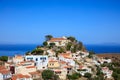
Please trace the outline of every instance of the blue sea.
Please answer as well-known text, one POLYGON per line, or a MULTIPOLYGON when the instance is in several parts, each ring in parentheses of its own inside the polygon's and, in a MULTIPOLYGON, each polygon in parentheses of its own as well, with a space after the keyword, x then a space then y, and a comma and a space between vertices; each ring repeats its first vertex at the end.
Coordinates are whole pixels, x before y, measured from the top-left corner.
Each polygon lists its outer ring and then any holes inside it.
MULTIPOLYGON (((32 44, 21 44, 13 45, 9 44, 11 45, 6 44, 2 44, 1 46, 0 44, 0 56, 12 56, 20 54, 18 55, 24 55, 26 52, 31 51, 37 47, 35 46, 39 46, 38 45, 32 44)), ((120 53, 120 45, 85 45, 86 49, 89 51, 93 51, 97 54, 102 53, 120 53)))

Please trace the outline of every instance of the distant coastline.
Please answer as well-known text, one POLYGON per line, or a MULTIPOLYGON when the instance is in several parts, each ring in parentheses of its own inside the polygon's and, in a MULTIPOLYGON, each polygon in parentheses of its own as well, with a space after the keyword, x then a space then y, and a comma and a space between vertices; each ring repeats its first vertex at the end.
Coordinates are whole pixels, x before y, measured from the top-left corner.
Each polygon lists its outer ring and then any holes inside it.
MULTIPOLYGON (((35 46, 39 46, 35 44, 13 44, 15 45, 7 44, 3 44, 1 45, 0 43, 0 56, 13 56, 19 54, 24 55, 26 52, 31 51, 37 47, 35 46)), ((101 54, 102 52, 102 54, 107 53, 107 54, 111 53, 116 54, 120 54, 120 45, 107 45, 109 44, 105 45, 98 45, 94 44, 94 45, 89 44, 91 45, 88 44, 86 45, 85 46, 88 51, 93 51, 97 54, 101 54)))

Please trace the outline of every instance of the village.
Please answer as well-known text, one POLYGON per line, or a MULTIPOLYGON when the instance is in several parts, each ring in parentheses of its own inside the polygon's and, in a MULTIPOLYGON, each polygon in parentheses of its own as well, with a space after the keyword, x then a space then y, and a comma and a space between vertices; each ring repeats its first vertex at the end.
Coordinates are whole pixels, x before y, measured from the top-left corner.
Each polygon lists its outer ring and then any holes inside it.
POLYGON ((112 62, 111 59, 100 57, 97 56, 91 52, 87 51, 83 46, 83 44, 81 44, 72 37, 66 38, 68 37, 55 38, 51 37, 51 38, 47 36, 47 40, 44 42, 44 46, 40 46, 31 52, 29 52, 24 55, 16 55, 12 57, 9 57, 7 62, 4 63, 4 65, 0 66, 0 80, 80 80, 75 78, 75 79, 71 77, 73 74, 77 74, 79 75, 79 79, 82 75, 84 79, 81 78, 81 80, 90 80, 87 78, 91 78, 98 77, 99 74, 98 69, 100 69, 100 71, 103 75, 103 78, 106 79, 110 79, 112 80, 112 75, 113 71, 108 68, 110 67, 104 66, 100 66, 105 63, 110 63, 112 62), (54 72, 54 74, 58 76, 57 79, 44 79, 43 74, 44 70, 50 70, 54 72), (48 47, 45 47, 46 46, 48 47))

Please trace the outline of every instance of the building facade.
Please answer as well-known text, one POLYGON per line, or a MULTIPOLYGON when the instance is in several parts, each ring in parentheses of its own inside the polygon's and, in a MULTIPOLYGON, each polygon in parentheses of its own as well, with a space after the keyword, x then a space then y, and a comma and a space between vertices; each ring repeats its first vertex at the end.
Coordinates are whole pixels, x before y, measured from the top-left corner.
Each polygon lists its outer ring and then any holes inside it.
POLYGON ((36 66, 38 70, 45 69, 47 68, 48 60, 48 56, 46 55, 28 55, 30 56, 25 56, 25 60, 28 61, 34 61, 35 62, 35 66, 36 66))

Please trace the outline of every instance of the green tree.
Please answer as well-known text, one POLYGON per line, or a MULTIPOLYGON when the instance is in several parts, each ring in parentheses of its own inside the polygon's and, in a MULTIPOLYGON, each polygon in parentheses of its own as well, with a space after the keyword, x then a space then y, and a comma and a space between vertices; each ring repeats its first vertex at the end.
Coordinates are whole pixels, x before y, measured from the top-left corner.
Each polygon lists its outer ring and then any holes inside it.
POLYGON ((28 51, 24 54, 29 55, 32 53, 29 51, 28 51))
POLYGON ((71 36, 70 36, 66 39, 68 39, 72 42, 76 41, 75 37, 71 36))
POLYGON ((0 59, 2 61, 6 61, 4 62, 8 61, 8 57, 6 56, 1 56, 0 59))
POLYGON ((42 55, 44 52, 45 51, 39 48, 37 48, 31 52, 31 54, 38 55, 42 55))
POLYGON ((67 75, 68 79, 71 80, 75 80, 81 77, 82 76, 78 73, 74 73, 71 75, 67 75))
POLYGON ((46 40, 47 41, 48 41, 52 38, 54 37, 51 35, 47 35, 45 36, 46 40))
POLYGON ((115 72, 113 72, 112 77, 114 77, 115 80, 118 80, 118 74, 115 72))
POLYGON ((69 51, 71 49, 72 43, 70 41, 66 46, 66 50, 69 51))
POLYGON ((53 79, 54 77, 54 72, 50 70, 44 70, 42 73, 42 78, 45 80, 53 79))
POLYGON ((82 50, 83 46, 83 43, 79 41, 78 44, 78 50, 82 50))
POLYGON ((50 43, 51 44, 49 44, 51 48, 52 46, 52 49, 55 45, 55 43, 50 43))
POLYGON ((84 76, 85 77, 89 79, 89 77, 90 79, 92 75, 89 73, 85 73, 84 76))
POLYGON ((48 44, 46 40, 44 43, 43 41, 43 46, 47 46, 48 44))
POLYGON ((54 75, 54 79, 52 80, 60 80, 59 76, 58 75, 54 75))
POLYGON ((96 52, 90 51, 88 57, 91 58, 92 58, 95 53, 96 52))

